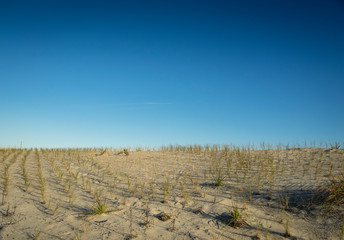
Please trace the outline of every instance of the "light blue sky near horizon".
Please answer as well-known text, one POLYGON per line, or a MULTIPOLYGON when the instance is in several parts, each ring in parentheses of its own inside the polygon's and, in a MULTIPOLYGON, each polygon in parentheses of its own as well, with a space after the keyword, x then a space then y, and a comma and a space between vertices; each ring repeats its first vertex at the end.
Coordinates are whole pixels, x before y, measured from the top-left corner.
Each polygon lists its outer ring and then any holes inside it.
POLYGON ((130 1, 34 1, 30 2, 16 1, 4 3, 0 15, 0 147, 16 147, 22 141, 24 147, 115 147, 134 146, 151 147, 172 144, 242 144, 266 142, 272 144, 335 141, 344 142, 344 27, 344 5, 339 1, 304 0, 300 1, 261 1, 246 0, 242 1, 130 1))

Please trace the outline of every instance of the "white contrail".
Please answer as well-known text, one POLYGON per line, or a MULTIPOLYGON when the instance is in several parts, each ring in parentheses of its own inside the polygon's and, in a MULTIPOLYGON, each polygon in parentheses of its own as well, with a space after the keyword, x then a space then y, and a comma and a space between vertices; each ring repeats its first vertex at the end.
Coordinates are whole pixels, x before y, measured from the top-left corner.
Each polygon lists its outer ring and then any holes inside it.
POLYGON ((142 102, 140 103, 135 103, 133 104, 144 105, 167 105, 172 103, 162 102, 142 102))

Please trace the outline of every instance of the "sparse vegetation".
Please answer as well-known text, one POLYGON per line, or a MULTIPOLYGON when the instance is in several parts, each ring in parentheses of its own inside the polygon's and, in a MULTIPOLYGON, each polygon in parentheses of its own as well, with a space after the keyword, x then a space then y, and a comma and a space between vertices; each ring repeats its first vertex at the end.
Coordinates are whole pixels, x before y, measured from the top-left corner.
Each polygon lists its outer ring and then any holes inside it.
POLYGON ((228 225, 235 228, 238 228, 247 223, 245 221, 244 218, 247 215, 245 215, 242 210, 240 210, 237 206, 233 206, 231 211, 228 216, 228 225))
POLYGON ((314 192, 311 200, 306 202, 309 204, 310 203, 321 205, 321 204, 332 205, 334 204, 339 205, 344 203, 344 174, 342 174, 334 178, 329 179, 328 183, 324 184, 324 185, 317 188, 314 192))
POLYGON ((291 237, 289 225, 289 220, 287 219, 285 223, 285 231, 284 236, 287 238, 291 237))
POLYGON ((97 198, 96 203, 91 210, 91 211, 88 212, 87 211, 86 216, 97 215, 102 214, 107 212, 107 208, 108 209, 106 200, 102 200, 98 199, 97 198))
POLYGON ((170 188, 170 183, 168 177, 165 182, 163 184, 163 192, 164 198, 163 203, 167 203, 167 196, 169 192, 170 188))
MULTIPOLYGON (((124 150, 108 149, 46 149, 24 150, 0 149, 0 171, 2 199, 2 214, 9 219, 14 216, 12 204, 10 209, 8 203, 17 202, 16 216, 21 210, 21 202, 16 199, 25 199, 26 204, 47 203, 39 208, 41 212, 36 214, 47 214, 56 221, 66 214, 86 217, 81 220, 74 220, 79 223, 72 229, 83 229, 91 216, 97 221, 96 225, 89 224, 88 233, 92 234, 92 230, 100 225, 110 228, 107 221, 108 215, 120 206, 122 220, 118 220, 119 225, 123 223, 126 234, 129 223, 129 235, 133 237, 145 233, 149 239, 159 223, 164 225, 165 229, 179 235, 181 230, 175 228, 175 223, 191 232, 192 220, 198 217, 209 218, 207 228, 218 231, 217 236, 229 237, 234 228, 239 228, 244 225, 252 230, 252 238, 259 239, 268 236, 272 239, 276 236, 290 236, 290 223, 292 227, 292 234, 298 234, 294 229, 292 217, 297 217, 297 211, 307 208, 306 214, 324 209, 328 217, 340 210, 344 200, 344 151, 339 144, 333 144, 328 148, 302 148, 298 146, 271 146, 264 143, 261 147, 247 146, 171 146, 153 150, 149 149, 132 150, 128 155, 124 150), (273 225, 266 227, 259 223, 264 218, 264 222, 278 222, 280 231, 273 225), (179 210, 181 217, 177 222, 176 216, 165 213, 179 210), (156 217, 162 221, 171 220, 167 223, 156 221, 156 217), (258 224, 249 222, 256 217, 258 224), (255 210, 258 216, 250 216, 255 210), (96 205, 87 205, 94 200, 96 205), (232 201, 234 206, 227 209, 232 201), (291 217, 290 210, 296 213, 291 217), (260 212, 267 213, 263 217, 260 212)), ((336 239, 343 239, 344 223, 338 223, 336 239)), ((2 226, 10 227, 13 222, 9 221, 2 226)), ((77 237, 72 231, 68 237, 77 237)), ((89 239, 83 233, 83 238, 89 239)))
POLYGON ((53 217, 55 215, 60 206, 60 205, 61 204, 57 203, 52 213, 53 217))

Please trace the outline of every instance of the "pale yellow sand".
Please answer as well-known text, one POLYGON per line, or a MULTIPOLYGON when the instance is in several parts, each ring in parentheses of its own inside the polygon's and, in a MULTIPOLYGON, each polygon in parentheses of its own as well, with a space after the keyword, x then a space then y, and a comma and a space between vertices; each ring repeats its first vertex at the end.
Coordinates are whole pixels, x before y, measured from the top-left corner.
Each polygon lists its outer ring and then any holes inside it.
POLYGON ((334 205, 300 204, 311 199, 315 189, 326 185, 331 176, 339 176, 344 170, 344 150, 337 150, 309 149, 254 151, 233 150, 228 152, 214 151, 187 152, 175 151, 131 151, 129 156, 109 151, 98 157, 100 151, 39 151, 39 157, 42 168, 42 175, 46 182, 45 204, 42 203, 41 184, 39 177, 35 151, 17 150, 18 155, 14 162, 13 156, 17 153, 8 150, 0 152, 1 199, 3 194, 5 169, 10 163, 8 171, 8 194, 4 198, 1 206, 0 235, 2 239, 44 239, 127 239, 131 236, 137 239, 252 239, 256 234, 258 229, 260 239, 283 239, 288 221, 291 239, 339 239, 343 217, 342 206, 334 205), (236 229, 226 224, 233 206, 237 206, 243 213, 246 224, 236 229), (95 206, 96 198, 106 202, 109 212, 99 215, 84 217, 95 206), (25 168, 31 183, 26 193, 22 169, 22 161, 28 152, 25 168), (223 185, 218 187, 214 186, 214 178, 217 174, 223 175, 223 185), (162 222, 157 216, 163 212, 172 218, 162 222), (169 189, 164 203, 164 182, 169 189), (58 174, 63 174, 60 183, 58 174), (147 204, 149 224, 147 223, 147 204), (58 204, 56 213, 52 214, 58 204))

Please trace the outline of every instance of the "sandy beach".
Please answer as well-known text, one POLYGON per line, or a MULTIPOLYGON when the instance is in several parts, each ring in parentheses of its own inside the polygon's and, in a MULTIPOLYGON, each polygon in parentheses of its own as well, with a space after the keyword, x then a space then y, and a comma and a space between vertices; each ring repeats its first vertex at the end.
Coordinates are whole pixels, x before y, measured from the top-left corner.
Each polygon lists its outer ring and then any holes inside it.
POLYGON ((178 147, 155 150, 128 150, 128 155, 122 150, 77 149, 65 150, 60 149, 40 150, 3 149, 0 151, 1 201, 0 239, 251 239, 340 239, 343 225, 343 206, 340 199, 331 199, 331 181, 341 181, 344 168, 344 150, 324 148, 304 148, 255 150, 241 147, 217 147, 178 147))

